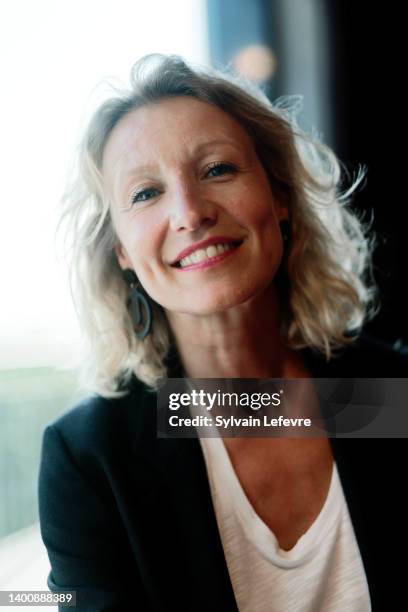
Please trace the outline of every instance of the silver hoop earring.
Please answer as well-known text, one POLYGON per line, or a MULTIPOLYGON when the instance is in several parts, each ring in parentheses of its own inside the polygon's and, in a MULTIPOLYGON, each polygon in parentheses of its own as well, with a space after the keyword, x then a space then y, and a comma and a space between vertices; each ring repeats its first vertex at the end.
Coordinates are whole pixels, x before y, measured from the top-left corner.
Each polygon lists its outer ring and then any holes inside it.
POLYGON ((129 288, 129 292, 126 303, 128 309, 132 320, 135 333, 138 339, 143 340, 147 337, 151 330, 153 318, 153 311, 150 297, 148 295, 142 286, 133 270, 127 269, 123 271, 123 277, 129 288))

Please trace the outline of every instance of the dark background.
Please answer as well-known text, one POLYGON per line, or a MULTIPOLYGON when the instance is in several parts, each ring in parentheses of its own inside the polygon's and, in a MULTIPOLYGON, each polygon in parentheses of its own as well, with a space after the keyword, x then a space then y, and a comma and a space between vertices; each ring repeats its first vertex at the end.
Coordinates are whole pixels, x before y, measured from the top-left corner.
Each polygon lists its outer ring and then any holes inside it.
POLYGON ((407 257, 406 253, 407 239, 404 215, 406 204, 404 183, 407 175, 406 158, 402 145, 402 123, 399 118, 405 111, 402 93, 403 61, 404 20, 401 8, 393 4, 342 1, 326 2, 330 23, 330 30, 333 41, 333 74, 331 82, 337 148, 343 160, 352 165, 361 160, 368 165, 369 173, 366 188, 360 192, 354 205, 363 210, 374 209, 374 228, 379 235, 379 243, 374 260, 377 281, 382 289, 383 309, 370 326, 381 336, 389 340, 401 338, 407 343, 408 337, 407 315, 408 301, 405 289, 407 257))
POLYGON ((405 113, 405 100, 402 92, 406 70, 403 64, 403 50, 406 37, 403 5, 345 0, 315 0, 308 3, 308 15, 320 22, 321 38, 306 40, 309 35, 304 14, 305 0, 208 0, 208 12, 210 53, 213 65, 229 63, 239 49, 254 43, 263 43, 272 49, 278 60, 277 70, 266 87, 272 100, 281 95, 304 93, 306 118, 315 121, 321 119, 326 141, 353 175, 361 164, 368 167, 364 189, 360 187, 354 196, 353 207, 359 211, 365 211, 364 219, 368 222, 373 217, 372 228, 378 237, 374 259, 374 275, 380 289, 382 308, 374 320, 367 324, 366 330, 388 343, 408 342, 408 299, 405 291, 407 238, 404 215, 406 205, 405 180, 408 173, 403 145, 402 126, 405 113), (315 46, 316 61, 324 60, 327 69, 320 76, 320 91, 307 89, 316 70, 313 61, 302 60, 302 44, 315 46), (298 49, 292 54, 290 45, 298 49))

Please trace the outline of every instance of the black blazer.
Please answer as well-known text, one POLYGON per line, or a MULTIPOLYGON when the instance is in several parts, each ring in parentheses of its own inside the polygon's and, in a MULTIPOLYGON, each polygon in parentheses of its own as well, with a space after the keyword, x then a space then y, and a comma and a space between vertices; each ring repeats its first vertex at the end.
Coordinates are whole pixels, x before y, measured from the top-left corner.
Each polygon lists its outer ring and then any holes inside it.
MULTIPOLYGON (((82 403, 49 425, 44 433, 39 483, 39 502, 41 530, 52 568, 48 580, 49 589, 68 589, 77 591, 77 608, 83 611, 126 611, 231 612, 237 609, 216 521, 201 447, 198 439, 157 439, 156 434, 156 395, 134 378, 128 396, 112 400, 95 396, 82 403)), ((408 446, 405 439, 331 439, 331 444, 365 568, 374 612, 385 612, 406 609, 406 556, 408 552, 406 487, 408 446)), ((329 363, 305 349, 303 353, 314 377, 407 377, 408 359, 401 354, 362 337, 357 344, 329 363)))

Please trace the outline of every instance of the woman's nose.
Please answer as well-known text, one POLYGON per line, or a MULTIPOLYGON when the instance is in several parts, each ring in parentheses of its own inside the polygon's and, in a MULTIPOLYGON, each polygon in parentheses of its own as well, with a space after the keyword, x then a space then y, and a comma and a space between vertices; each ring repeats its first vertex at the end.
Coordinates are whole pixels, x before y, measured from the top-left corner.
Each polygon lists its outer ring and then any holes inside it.
POLYGON ((199 229, 202 225, 206 224, 211 225, 217 221, 217 212, 215 204, 206 199, 198 190, 184 187, 176 190, 173 196, 171 205, 170 224, 171 229, 176 232, 185 230, 192 231, 199 229))

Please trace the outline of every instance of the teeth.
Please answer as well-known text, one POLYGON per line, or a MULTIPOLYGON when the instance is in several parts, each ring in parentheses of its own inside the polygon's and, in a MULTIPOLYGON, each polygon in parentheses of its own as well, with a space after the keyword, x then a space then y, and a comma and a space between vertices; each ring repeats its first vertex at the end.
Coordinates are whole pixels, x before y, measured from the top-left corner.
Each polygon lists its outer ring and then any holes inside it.
POLYGON ((194 252, 188 256, 180 260, 179 263, 180 267, 183 267, 197 263, 224 253, 224 252, 233 248, 233 245, 225 243, 226 244, 219 244, 210 246, 205 249, 200 249, 194 252))
POLYGON ((206 250, 202 249, 199 250, 195 252, 195 260, 196 262, 200 262, 206 259, 207 259, 207 255, 206 250))
POLYGON ((217 247, 213 245, 214 246, 211 246, 206 249, 206 253, 208 257, 213 257, 217 255, 218 253, 217 247))

